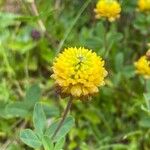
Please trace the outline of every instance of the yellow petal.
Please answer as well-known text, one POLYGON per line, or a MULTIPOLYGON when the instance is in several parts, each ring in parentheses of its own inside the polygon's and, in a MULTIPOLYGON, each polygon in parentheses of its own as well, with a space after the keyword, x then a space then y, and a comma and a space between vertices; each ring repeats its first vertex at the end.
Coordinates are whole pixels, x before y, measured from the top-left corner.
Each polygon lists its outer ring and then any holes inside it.
POLYGON ((76 85, 72 87, 71 90, 71 94, 74 96, 79 97, 81 95, 82 91, 80 86, 76 85))

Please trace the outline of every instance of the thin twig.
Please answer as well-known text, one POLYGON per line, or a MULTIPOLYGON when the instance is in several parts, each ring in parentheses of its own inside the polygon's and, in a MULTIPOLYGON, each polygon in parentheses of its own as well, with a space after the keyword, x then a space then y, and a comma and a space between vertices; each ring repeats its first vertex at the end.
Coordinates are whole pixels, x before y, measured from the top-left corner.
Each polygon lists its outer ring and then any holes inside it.
POLYGON ((58 132, 61 128, 64 122, 71 107, 73 98, 71 96, 70 98, 67 105, 66 109, 64 111, 62 118, 55 131, 52 137, 53 140, 54 138, 57 134, 58 132))
MULTIPOLYGON (((35 16, 39 16, 39 12, 38 11, 34 0, 33 1, 31 4, 32 11, 35 16)), ((38 24, 42 32, 45 33, 46 29, 46 28, 42 20, 39 18, 38 20, 38 24)))
POLYGON ((56 9, 54 10, 58 10, 60 6, 61 2, 61 0, 56 0, 54 8, 56 9))
POLYGON ((6 150, 6 148, 13 142, 11 140, 7 140, 1 147, 1 150, 6 150))
MULTIPOLYGON (((47 31, 45 26, 43 22, 40 18, 38 18, 37 22, 39 26, 41 31, 43 34, 43 36, 44 34, 46 38, 51 42, 52 46, 56 47, 57 41, 55 40, 54 39, 47 31)), ((39 17, 39 14, 37 7, 35 3, 35 0, 33 0, 30 4, 32 11, 33 15, 39 17)))
POLYGON ((83 12, 87 7, 88 5, 91 1, 92 0, 87 0, 81 8, 79 12, 75 18, 70 26, 66 32, 63 39, 61 40, 63 41, 60 41, 57 52, 58 54, 60 52, 64 44, 64 43, 68 37, 71 31, 80 17, 83 12))

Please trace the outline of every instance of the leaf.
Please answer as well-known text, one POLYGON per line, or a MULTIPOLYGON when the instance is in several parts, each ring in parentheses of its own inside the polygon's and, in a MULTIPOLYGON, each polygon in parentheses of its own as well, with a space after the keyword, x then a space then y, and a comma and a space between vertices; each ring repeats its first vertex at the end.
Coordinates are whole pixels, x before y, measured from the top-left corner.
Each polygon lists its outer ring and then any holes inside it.
POLYGON ((82 142, 81 147, 82 150, 88 150, 89 148, 89 146, 84 142, 82 142))
POLYGON ((115 31, 111 31, 108 33, 107 34, 106 39, 107 37, 107 42, 108 46, 107 44, 107 49, 110 50, 113 48, 114 44, 118 43, 119 42, 120 42, 123 37, 124 36, 120 33, 116 33, 116 31, 114 32, 115 31))
POLYGON ((37 103, 34 108, 33 118, 33 122, 36 133, 40 136, 39 137, 43 136, 43 133, 46 127, 46 117, 41 104, 39 103, 37 103))
POLYGON ((140 126, 146 128, 150 128, 150 117, 146 117, 148 118, 143 118, 139 123, 140 126))
MULTIPOLYGON (((74 118, 70 116, 66 118, 63 124, 58 132, 54 138, 54 141, 58 141, 62 138, 65 137, 65 136, 70 130, 73 126, 74 124, 74 118)), ((54 133, 60 121, 60 120, 57 121, 51 124, 49 128, 47 129, 46 134, 47 136, 52 137, 52 136, 54 133)))
POLYGON ((16 117, 25 117, 28 113, 28 108, 24 102, 13 102, 15 103, 11 103, 6 106, 6 110, 7 114, 13 117, 15 116, 16 117))
POLYGON ((10 143, 6 150, 22 150, 21 146, 15 143, 12 143, 11 145, 10 143))
POLYGON ((59 115, 59 109, 58 108, 54 106, 50 106, 45 104, 42 104, 43 108, 44 111, 47 118, 55 116, 55 117, 59 115))
POLYGON ((53 150, 54 148, 54 146, 51 140, 48 136, 44 136, 42 140, 42 143, 44 147, 44 150, 53 150))
POLYGON ((146 89, 149 94, 150 92, 150 81, 148 80, 146 80, 146 89))
POLYGON ((122 52, 120 52, 116 54, 115 64, 115 68, 117 72, 121 72, 121 71, 123 68, 124 56, 122 52))
POLYGON ((39 148, 40 147, 42 143, 41 142, 34 132, 33 131, 29 129, 26 129, 20 132, 20 138, 22 141, 23 142, 29 146, 33 148, 39 148))
POLYGON ((64 146, 65 138, 63 138, 59 140, 55 145, 54 150, 62 150, 63 146, 64 146))
POLYGON ((0 17, 1 23, 0 24, 0 28, 4 28, 8 26, 16 24, 15 23, 15 19, 19 16, 12 13, 6 13, 0 12, 0 17))
POLYGON ((123 73, 127 78, 131 78, 135 76, 135 69, 133 65, 126 65, 128 66, 124 66, 123 73))
POLYGON ((95 30, 96 28, 95 35, 96 33, 98 37, 104 39, 105 34, 106 30, 106 29, 103 23, 102 22, 98 22, 96 25, 95 30))
POLYGON ((29 107, 33 107, 35 104, 35 103, 39 101, 41 95, 41 91, 40 87, 36 84, 33 85, 28 89, 26 94, 25 101, 28 103, 29 107))
POLYGON ((47 17, 51 15, 52 15, 52 14, 54 10, 52 10, 54 9, 43 12, 40 13, 39 16, 29 16, 25 15, 25 16, 22 15, 17 17, 16 20, 23 21, 29 21, 34 22, 38 20, 43 17, 46 17, 47 15, 47 17))
POLYGON ((145 93, 143 94, 145 99, 145 100, 148 111, 150 111, 150 93, 145 93))
POLYGON ((24 40, 23 37, 19 36, 21 37, 17 37, 20 38, 20 41, 18 41, 16 40, 14 44, 14 41, 10 41, 8 44, 8 47, 12 49, 14 51, 19 53, 24 54, 29 51, 33 49, 36 45, 37 44, 33 42, 28 40, 26 43, 26 41, 22 41, 24 40))
POLYGON ((6 108, 5 110, 7 103, 3 101, 0 101, 0 117, 6 117, 7 115, 6 108))
POLYGON ((31 50, 36 47, 37 44, 32 42, 30 42, 22 44, 21 54, 22 53, 23 54, 31 50))
POLYGON ((12 117, 24 117, 29 113, 30 109, 34 106, 37 101, 38 103, 41 93, 41 91, 38 85, 36 84, 35 84, 31 86, 27 91, 26 95, 25 100, 21 102, 17 102, 11 103, 6 106, 6 113, 12 117))
POLYGON ((91 109, 93 110, 90 109, 89 110, 88 109, 84 115, 84 118, 85 116, 86 120, 88 120, 94 124, 99 124, 101 121, 95 109, 91 109))

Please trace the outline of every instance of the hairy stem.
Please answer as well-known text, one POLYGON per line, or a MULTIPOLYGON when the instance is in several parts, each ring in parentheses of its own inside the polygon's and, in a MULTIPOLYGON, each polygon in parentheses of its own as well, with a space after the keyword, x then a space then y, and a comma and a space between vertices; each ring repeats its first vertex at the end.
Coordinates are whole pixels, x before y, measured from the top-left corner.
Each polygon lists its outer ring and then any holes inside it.
POLYGON ((62 118, 55 131, 52 137, 53 140, 55 136, 56 136, 58 132, 61 128, 63 124, 65 119, 66 119, 68 113, 71 107, 73 98, 71 96, 66 107, 63 113, 62 118))

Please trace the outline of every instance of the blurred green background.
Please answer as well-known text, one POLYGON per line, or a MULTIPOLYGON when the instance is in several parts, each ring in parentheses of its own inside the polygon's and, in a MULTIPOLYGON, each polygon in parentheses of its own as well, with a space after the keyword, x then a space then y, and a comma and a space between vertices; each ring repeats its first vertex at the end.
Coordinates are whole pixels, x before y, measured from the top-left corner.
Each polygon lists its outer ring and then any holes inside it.
POLYGON ((68 134, 65 144, 65 150, 150 150, 150 123, 149 108, 147 103, 150 97, 150 81, 146 81, 135 74, 134 62, 148 50, 147 43, 150 42, 150 13, 141 13, 137 11, 137 0, 120 0, 122 10, 120 19, 112 23, 102 20, 96 20, 95 15, 93 11, 97 1, 95 0, 77 0, 73 1, 69 0, 35 0, 36 6, 39 12, 39 16, 36 16, 32 6, 27 0, 1 0, 0 3, 0 150, 30 150, 30 148, 24 145, 20 140, 18 135, 21 129, 28 128, 33 128, 32 119, 33 106, 37 100, 43 103, 45 111, 49 121, 53 120, 59 117, 67 102, 58 98, 53 86, 53 81, 50 77, 51 73, 51 67, 55 56, 66 47, 83 46, 91 49, 104 58, 106 62, 105 66, 108 71, 108 75, 105 86, 101 88, 99 93, 91 101, 85 102, 78 101, 74 102, 71 112, 75 119, 75 125, 68 134), (41 19, 47 31, 41 31, 41 26, 39 26, 41 19), (146 93, 144 98, 143 93, 146 93))

